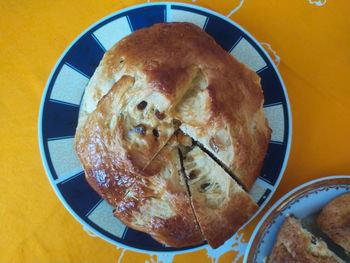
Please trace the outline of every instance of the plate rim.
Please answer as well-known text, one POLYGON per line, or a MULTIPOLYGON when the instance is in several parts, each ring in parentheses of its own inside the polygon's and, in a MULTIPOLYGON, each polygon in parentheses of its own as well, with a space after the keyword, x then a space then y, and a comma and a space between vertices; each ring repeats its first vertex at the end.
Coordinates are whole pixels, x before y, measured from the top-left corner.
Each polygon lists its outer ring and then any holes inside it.
POLYGON ((42 94, 40 105, 38 120, 38 134, 40 154, 46 175, 53 189, 63 205, 78 222, 82 225, 84 230, 88 230, 104 240, 121 248, 143 253, 170 254, 187 253, 199 250, 210 246, 207 244, 200 245, 196 247, 183 250, 168 251, 150 250, 135 248, 112 239, 98 231, 88 224, 77 214, 73 210, 66 201, 59 190, 52 177, 45 153, 42 129, 42 125, 45 101, 49 88, 49 86, 55 73, 64 57, 68 53, 75 43, 79 41, 86 33, 108 19, 125 12, 144 7, 164 5, 169 8, 173 5, 190 8, 204 12, 222 19, 234 26, 244 33, 259 47, 261 52, 265 55, 271 64, 277 76, 283 91, 287 111, 288 125, 288 136, 286 144, 286 151, 279 175, 274 185, 274 190, 266 199, 263 205, 259 209, 240 229, 243 228, 257 216, 268 203, 276 190, 284 174, 289 158, 291 146, 292 134, 292 116, 289 99, 282 77, 272 59, 267 52, 257 40, 247 31, 236 22, 217 12, 207 8, 191 4, 174 2, 155 2, 129 6, 129 7, 120 9, 100 19, 87 28, 74 39, 64 51, 57 61, 52 69, 42 94))
POLYGON ((257 242, 261 239, 263 234, 265 233, 266 227, 270 225, 270 220, 272 216, 276 215, 288 204, 295 198, 314 189, 311 187, 316 186, 315 190, 316 189, 325 185, 327 181, 331 181, 335 180, 335 181, 343 179, 350 180, 350 175, 331 175, 333 176, 328 176, 315 179, 304 183, 298 186, 285 194, 279 199, 275 202, 273 206, 267 211, 255 228, 249 241, 246 250, 244 258, 243 263, 247 263, 249 259, 249 262, 253 262, 252 259, 254 258, 255 253, 251 253, 253 244, 257 246, 257 242))

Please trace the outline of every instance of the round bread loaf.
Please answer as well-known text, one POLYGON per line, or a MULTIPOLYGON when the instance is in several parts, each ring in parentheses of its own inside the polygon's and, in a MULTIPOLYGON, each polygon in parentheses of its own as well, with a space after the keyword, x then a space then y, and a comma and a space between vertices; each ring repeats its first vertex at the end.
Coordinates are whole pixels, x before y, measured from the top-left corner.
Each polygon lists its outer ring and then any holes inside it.
MULTIPOLYGON (((207 34, 195 25, 188 23, 163 23, 136 31, 120 41, 107 51, 86 88, 81 109, 75 140, 77 153, 83 165, 87 180, 94 189, 115 208, 114 214, 125 224, 135 229, 149 233, 160 242, 175 247, 194 245, 201 243, 204 236, 213 247, 221 245, 230 236, 223 234, 211 239, 205 233, 215 233, 215 217, 205 218, 205 227, 212 225, 213 229, 202 234, 193 201, 178 150, 191 147, 182 141, 192 142, 191 138, 206 151, 215 159, 215 165, 220 165, 236 179, 246 190, 250 190, 260 172, 267 149, 271 134, 262 108, 264 99, 259 76, 224 50, 207 34), (175 136, 180 130, 191 137, 183 140, 187 136, 175 136)), ((240 199, 247 205, 236 218, 241 217, 228 231, 231 235, 250 217, 254 214, 258 207, 240 187, 230 181, 230 189, 237 189, 237 195, 228 192, 227 187, 222 186, 217 189, 225 193, 225 204, 239 204, 241 208, 240 199)), ((229 218, 230 214, 221 211, 236 211, 216 201, 221 216, 229 218)), ((200 203, 203 207, 207 202, 196 202, 197 211, 206 212, 206 207, 197 208, 200 203)), ((201 198, 211 198, 204 187, 201 198)), ((228 178, 221 180, 217 179, 210 183, 229 182, 228 178)), ((210 207, 209 211, 216 211, 214 207, 210 207)), ((206 178, 215 178, 206 174, 206 178)))

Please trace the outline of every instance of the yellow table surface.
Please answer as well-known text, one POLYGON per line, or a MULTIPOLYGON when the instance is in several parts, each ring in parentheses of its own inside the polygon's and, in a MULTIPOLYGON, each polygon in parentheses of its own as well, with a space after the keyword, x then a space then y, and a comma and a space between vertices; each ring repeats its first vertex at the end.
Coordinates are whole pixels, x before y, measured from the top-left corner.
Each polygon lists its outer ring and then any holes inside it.
MULTIPOLYGON (((89 236, 61 203, 49 183, 42 164, 38 144, 38 120, 40 101, 48 77, 58 59, 71 42, 88 27, 105 16, 126 7, 146 2, 138 1, 117 0, 99 1, 92 0, 48 1, 0 1, 0 262, 118 262, 122 250, 100 238, 89 236)), ((242 7, 229 17, 242 26, 259 41, 269 43, 280 58, 279 70, 285 83, 291 104, 293 131, 290 158, 280 185, 265 209, 243 229, 244 239, 247 243, 254 228, 268 208, 283 195, 295 187, 310 180, 331 175, 350 174, 350 0, 321 0, 319 6, 307 0, 232 0, 226 1, 198 0, 187 2, 214 10, 226 16, 242 2, 242 7)), ((196 252, 176 255, 172 262, 212 262, 205 251, 201 250, 196 252)), ((127 250, 119 262, 157 262, 157 257, 127 250)), ((231 251, 218 258, 217 262, 233 262, 236 258, 236 253, 231 251)))

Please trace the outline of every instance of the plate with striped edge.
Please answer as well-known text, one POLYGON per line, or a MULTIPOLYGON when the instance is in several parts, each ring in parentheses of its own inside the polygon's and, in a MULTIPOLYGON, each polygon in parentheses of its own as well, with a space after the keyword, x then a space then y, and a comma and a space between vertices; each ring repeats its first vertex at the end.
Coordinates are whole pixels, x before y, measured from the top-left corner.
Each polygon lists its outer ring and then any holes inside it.
POLYGON ((261 173, 250 193, 254 200, 263 208, 277 187, 282 176, 288 159, 291 141, 291 116, 288 98, 282 79, 271 59, 259 43, 246 31, 242 27, 225 17, 213 11, 193 5, 167 2, 140 5, 121 10, 102 19, 90 27, 77 38, 66 50, 58 61, 49 78, 42 97, 38 123, 39 135, 39 144, 42 160, 51 185, 64 205, 75 218, 88 230, 100 237, 120 247, 142 252, 188 252, 206 247, 206 243, 195 247, 177 248, 168 247, 158 243, 146 234, 127 227, 112 215, 113 208, 98 196, 86 182, 83 169, 74 151, 74 137, 78 119, 80 105, 84 90, 105 52, 121 39, 136 30, 161 22, 184 21, 196 24, 213 37, 222 47, 259 74, 265 97, 264 111, 273 131, 268 150, 261 173))

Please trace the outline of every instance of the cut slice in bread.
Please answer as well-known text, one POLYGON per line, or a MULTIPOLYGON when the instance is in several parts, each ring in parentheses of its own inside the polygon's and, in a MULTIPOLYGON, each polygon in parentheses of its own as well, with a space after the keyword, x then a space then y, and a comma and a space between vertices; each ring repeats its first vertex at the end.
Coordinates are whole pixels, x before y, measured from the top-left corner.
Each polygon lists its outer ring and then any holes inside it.
POLYGON ((325 232, 335 243, 344 248, 350 258, 350 192, 339 196, 334 199, 324 206, 320 214, 316 220, 316 222, 323 232, 325 232))
POLYGON ((241 226, 248 221, 251 216, 258 210, 258 206, 252 199, 219 165, 196 145, 191 151, 184 155, 183 163, 186 176, 188 179, 188 184, 190 192, 192 205, 203 234, 208 243, 211 247, 216 248, 220 246, 235 233, 236 233, 241 226))
POLYGON ((304 229, 300 220, 292 215, 287 215, 287 216, 278 232, 277 239, 274 245, 272 252, 265 262, 268 263, 288 263, 286 262, 295 263, 346 263, 328 249, 327 244, 321 239, 313 235, 305 229, 304 229))

